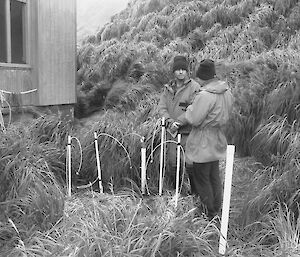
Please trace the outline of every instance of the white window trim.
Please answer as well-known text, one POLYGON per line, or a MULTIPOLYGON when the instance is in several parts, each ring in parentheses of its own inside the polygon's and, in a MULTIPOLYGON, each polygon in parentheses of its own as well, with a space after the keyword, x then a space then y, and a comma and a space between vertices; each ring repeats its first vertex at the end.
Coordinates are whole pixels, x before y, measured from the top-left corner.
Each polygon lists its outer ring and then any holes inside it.
POLYGON ((27 69, 31 69, 31 65, 27 64, 23 64, 11 63, 4 63, 0 62, 0 69, 3 68, 12 68, 27 69))
POLYGON ((3 63, 4 62, 0 62, 0 68, 2 67, 23 68, 30 68, 29 59, 29 53, 30 49, 29 44, 29 11, 30 9, 29 4, 30 0, 15 0, 17 1, 26 4, 25 8, 24 23, 24 37, 23 42, 25 58, 26 62, 25 64, 11 63, 11 36, 7 36, 11 35, 11 31, 10 8, 10 1, 12 0, 5 0, 6 2, 6 13, 9 15, 6 15, 6 27, 7 35, 6 40, 7 40, 6 44, 7 44, 6 48, 7 54, 7 62, 3 63))

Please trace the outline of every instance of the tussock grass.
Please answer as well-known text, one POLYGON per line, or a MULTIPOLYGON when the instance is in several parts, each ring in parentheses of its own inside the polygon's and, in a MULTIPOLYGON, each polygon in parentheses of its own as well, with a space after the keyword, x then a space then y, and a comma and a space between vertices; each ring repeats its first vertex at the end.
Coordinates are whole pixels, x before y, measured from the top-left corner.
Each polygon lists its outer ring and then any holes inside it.
POLYGON ((113 87, 108 93, 104 107, 107 109, 113 109, 120 112, 126 112, 133 111, 140 107, 141 103, 149 100, 155 95, 156 91, 155 87, 151 84, 127 84, 121 81, 115 83, 113 87))
POLYGON ((32 133, 31 137, 37 139, 37 143, 51 142, 57 145, 60 147, 66 144, 67 140, 67 137, 72 129, 72 124, 71 124, 58 115, 46 115, 32 121, 29 128, 30 133, 32 133))
MULTIPOLYGON (((95 180, 97 176, 97 169, 94 142, 94 131, 99 135, 98 143, 100 152, 99 155, 105 188, 109 191, 109 185, 112 183, 115 189, 127 185, 126 178, 130 178, 135 184, 139 185, 140 181, 140 157, 141 137, 144 137, 147 147, 148 156, 158 142, 159 131, 157 127, 158 119, 149 117, 149 108, 147 104, 138 110, 126 115, 122 112, 106 111, 101 117, 100 121, 95 123, 84 133, 80 133, 79 138, 82 144, 83 154, 83 161, 82 172, 80 172, 80 177, 86 184, 95 180)), ((148 186, 156 185, 157 175, 158 160, 158 151, 154 152, 155 157, 154 162, 149 165, 148 170, 149 177, 148 186)))
POLYGON ((270 220, 270 224, 271 226, 270 231, 274 232, 272 236, 273 236, 276 241, 275 247, 278 249, 278 254, 289 256, 294 256, 299 255, 300 251, 299 245, 300 245, 299 238, 300 240, 300 223, 299 216, 296 216, 295 213, 290 210, 287 205, 278 204, 278 206, 267 216, 270 220))
MULTIPOLYGON (((20 124, 13 125, 5 132, 1 133, 0 147, 1 149, 0 164, 1 168, 0 177, 1 184, 0 191, 1 196, 0 201, 0 243, 3 244, 3 239, 6 247, 11 247, 17 244, 22 248, 24 239, 30 237, 36 230, 41 231, 45 231, 52 227, 63 215, 64 203, 63 179, 62 178, 64 170, 64 153, 61 149, 57 148, 57 143, 62 139, 58 139, 58 135, 52 135, 48 129, 47 134, 47 140, 44 132, 39 135, 33 130, 29 129, 37 126, 35 121, 25 127, 20 124)), ((48 125, 52 122, 51 128, 55 127, 55 123, 49 118, 48 125)), ((52 134, 58 131, 52 130, 52 134)))
POLYGON ((253 245, 260 245, 263 254, 258 256, 299 256, 299 218, 287 205, 276 202, 274 204, 274 208, 264 215, 263 218, 256 222, 252 223, 245 227, 245 239, 251 234, 251 238, 256 239, 252 241, 253 245), (254 232, 255 236, 252 236, 254 232))
POLYGON ((265 215, 271 211, 276 207, 277 202, 288 205, 290 210, 296 213, 298 212, 297 207, 299 200, 299 195, 298 184, 299 182, 297 174, 299 166, 299 161, 293 160, 280 167, 274 167, 270 166, 261 170, 257 170, 254 174, 254 179, 252 182, 252 190, 248 190, 248 197, 245 199, 244 206, 241 211, 241 215, 243 224, 250 224, 255 221, 260 220, 265 215))
POLYGON ((29 256, 38 256, 42 253, 46 256, 148 256, 217 256, 211 244, 218 234, 218 230, 213 222, 209 223, 202 219, 193 219, 190 199, 181 200, 178 211, 175 210, 172 196, 157 197, 143 200, 136 198, 130 194, 116 195, 111 195, 88 192, 82 195, 78 195, 67 201, 63 219, 45 234, 37 233, 29 240, 24 241, 24 249, 15 248, 11 254, 25 253, 29 256))
MULTIPOLYGON (((288 149, 291 143, 294 139, 299 137, 299 129, 296 120, 290 125, 288 121, 287 117, 273 116, 264 124, 261 124, 252 140, 252 147, 253 155, 266 164, 270 164, 276 157, 280 157, 284 155, 288 149)), ((284 159, 281 160, 284 161, 284 159)))

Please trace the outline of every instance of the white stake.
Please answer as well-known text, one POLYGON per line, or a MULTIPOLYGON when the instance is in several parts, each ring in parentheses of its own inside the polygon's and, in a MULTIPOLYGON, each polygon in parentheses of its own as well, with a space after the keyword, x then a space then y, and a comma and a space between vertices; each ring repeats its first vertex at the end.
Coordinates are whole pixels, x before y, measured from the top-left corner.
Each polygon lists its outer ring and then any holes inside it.
POLYGON ((67 139, 66 152, 66 167, 65 165, 66 169, 65 172, 66 176, 65 174, 66 181, 66 185, 67 189, 66 192, 68 196, 69 194, 68 195, 69 190, 68 187, 69 189, 68 183, 69 179, 68 181, 68 173, 69 161, 68 157, 69 159, 69 152, 68 141, 67 139))
POLYGON ((224 191, 223 202, 222 213, 221 224, 221 228, 220 233, 221 231, 219 246, 219 253, 223 255, 225 254, 227 241, 227 234, 229 217, 230 201, 231 195, 232 175, 234 158, 235 146, 233 145, 228 145, 227 148, 226 160, 225 179, 224 191))
POLYGON ((72 180, 71 175, 72 177, 71 170, 71 136, 68 136, 67 151, 67 169, 68 167, 67 176, 68 174, 67 186, 68 196, 71 197, 71 178, 72 180))
POLYGON ((162 122, 161 139, 161 144, 160 161, 160 165, 159 182, 159 193, 160 197, 162 195, 163 181, 163 176, 164 158, 164 147, 165 125, 165 117, 162 117, 162 122))
POLYGON ((6 131, 6 130, 3 117, 1 107, 0 108, 0 129, 1 127, 2 131, 6 131))
POLYGON ((96 132, 94 132, 95 146, 96 156, 97 168, 98 172, 99 186, 100 193, 103 193, 102 180, 101 175, 101 171, 100 160, 99 155, 98 140, 97 142, 98 137, 96 132))
POLYGON ((142 194, 145 194, 146 178, 146 146, 144 141, 144 137, 142 137, 141 140, 141 188, 142 194))
POLYGON ((175 207, 177 207, 178 200, 179 196, 179 185, 180 169, 180 152, 181 134, 178 134, 177 139, 177 162, 176 179, 176 188, 175 203, 175 207))

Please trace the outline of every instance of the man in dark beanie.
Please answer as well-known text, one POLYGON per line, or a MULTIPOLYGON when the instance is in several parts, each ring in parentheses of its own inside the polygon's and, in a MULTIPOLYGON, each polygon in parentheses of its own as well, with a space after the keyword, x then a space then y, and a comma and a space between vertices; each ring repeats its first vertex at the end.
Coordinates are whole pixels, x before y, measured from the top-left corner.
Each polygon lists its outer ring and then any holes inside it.
MULTIPOLYGON (((226 158, 227 141, 224 132, 224 128, 229 119, 232 110, 233 102, 233 98, 227 83, 216 78, 214 61, 205 58, 200 64, 196 74, 202 86, 199 93, 197 93, 193 102, 181 116, 176 119, 180 122, 180 126, 191 125, 192 129, 186 141, 186 157, 193 162, 193 166, 189 171, 189 176, 192 194, 200 197, 201 201, 206 207, 206 214, 210 220, 217 214, 221 207, 222 197, 222 189, 219 171, 219 160, 226 158)), ((199 208, 200 213, 204 211, 199 208)))
MULTIPOLYGON (((188 62, 185 56, 180 55, 174 57, 172 66, 172 70, 174 75, 174 79, 164 86, 164 90, 161 95, 158 107, 160 115, 165 118, 166 121, 167 131, 174 132, 178 132, 182 135, 181 140, 181 144, 184 148, 187 137, 191 130, 191 125, 182 126, 179 130, 177 118, 185 112, 187 106, 191 104, 194 98, 196 93, 200 90, 200 85, 189 76, 188 62)), ((171 143, 167 145, 167 156, 169 171, 168 175, 171 183, 175 190, 176 168, 176 144, 171 143)), ((171 136, 171 134, 167 133, 167 140, 177 140, 171 136)), ((187 163, 187 171, 189 167, 187 163)), ((181 172, 182 175, 182 169, 181 172)))

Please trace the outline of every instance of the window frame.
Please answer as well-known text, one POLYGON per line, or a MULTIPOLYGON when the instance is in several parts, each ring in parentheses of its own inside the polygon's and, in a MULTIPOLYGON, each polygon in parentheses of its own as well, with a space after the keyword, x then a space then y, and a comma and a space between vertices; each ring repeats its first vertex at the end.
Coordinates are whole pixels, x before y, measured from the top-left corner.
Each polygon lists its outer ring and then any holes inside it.
POLYGON ((5 20, 6 18, 6 46, 7 62, 0 62, 0 67, 24 68, 30 68, 29 57, 30 52, 29 41, 29 35, 30 31, 29 29, 30 11, 29 13, 30 7, 30 0, 5 0, 6 15, 5 20), (17 1, 25 4, 24 12, 23 29, 24 33, 23 34, 23 51, 25 58, 25 63, 12 63, 12 59, 11 38, 12 38, 11 33, 11 17, 10 2, 13 1, 17 1))

